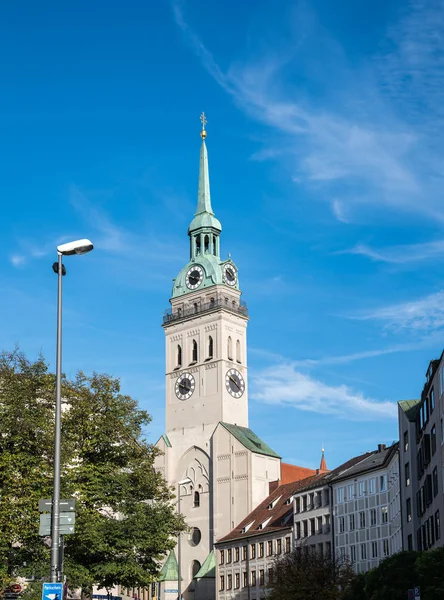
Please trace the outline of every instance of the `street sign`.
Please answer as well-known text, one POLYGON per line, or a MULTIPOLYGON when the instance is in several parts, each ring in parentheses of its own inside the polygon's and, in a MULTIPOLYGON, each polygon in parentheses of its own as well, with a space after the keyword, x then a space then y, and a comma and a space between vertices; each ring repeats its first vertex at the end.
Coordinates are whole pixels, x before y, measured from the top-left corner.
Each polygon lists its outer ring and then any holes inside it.
POLYGON ((420 586, 415 586, 414 589, 414 596, 415 600, 420 600, 420 586))
MULTIPOLYGON (((76 500, 74 499, 60 499, 59 503, 60 511, 65 511, 67 512, 75 510, 76 500)), ((52 512, 52 499, 39 499, 39 512, 52 512)))
POLYGON ((42 600, 63 600, 63 583, 44 583, 42 590, 42 600))
MULTIPOLYGON (((59 529, 59 534, 62 535, 70 534, 74 533, 75 516, 75 512, 60 512, 59 529)), ((47 536, 51 535, 51 514, 40 514, 40 523, 39 536, 47 536)))

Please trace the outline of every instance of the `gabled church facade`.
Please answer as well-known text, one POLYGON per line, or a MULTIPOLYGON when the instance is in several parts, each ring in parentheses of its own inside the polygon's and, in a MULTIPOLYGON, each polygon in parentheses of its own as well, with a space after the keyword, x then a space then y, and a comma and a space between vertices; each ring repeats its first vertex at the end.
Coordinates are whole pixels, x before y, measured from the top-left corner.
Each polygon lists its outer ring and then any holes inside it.
POLYGON ((202 122, 197 209, 188 229, 189 243, 189 259, 174 280, 169 310, 163 320, 166 344, 166 432, 157 443, 163 454, 156 459, 156 467, 176 492, 181 513, 185 516, 190 532, 182 535, 178 546, 169 559, 168 580, 161 581, 159 596, 168 600, 175 600, 181 593, 186 600, 210 600, 215 597, 214 543, 229 532, 269 494, 269 483, 280 479, 280 457, 248 428, 247 307, 241 298, 239 271, 231 257, 221 258, 221 224, 214 214, 211 203, 205 121, 203 114, 202 122))

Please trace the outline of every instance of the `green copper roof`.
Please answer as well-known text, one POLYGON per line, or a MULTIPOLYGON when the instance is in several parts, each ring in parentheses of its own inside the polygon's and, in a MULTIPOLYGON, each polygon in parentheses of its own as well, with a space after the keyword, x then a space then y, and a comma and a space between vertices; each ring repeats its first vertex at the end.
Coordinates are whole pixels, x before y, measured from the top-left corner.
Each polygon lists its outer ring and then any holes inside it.
POLYGON ((216 568, 216 560, 214 550, 209 553, 209 554, 205 560, 197 574, 195 575, 195 579, 204 578, 215 578, 216 568))
POLYGON ((405 413, 409 421, 415 421, 418 408, 421 401, 419 400, 406 400, 402 401, 397 402, 401 408, 405 413))
POLYGON ((167 447, 172 447, 171 443, 167 435, 166 434, 162 434, 161 438, 162 437, 167 447))
POLYGON ((195 216, 190 225, 188 231, 190 233, 203 228, 213 228, 220 232, 222 227, 218 219, 215 218, 211 205, 209 173, 207 147, 203 138, 200 153, 200 165, 199 172, 198 195, 198 202, 195 216))
POLYGON ((178 565, 174 550, 172 550, 169 555, 159 574, 158 581, 178 581, 178 565))
POLYGON ((273 457, 282 458, 276 453, 251 430, 247 428, 223 422, 220 422, 231 434, 235 436, 238 441, 248 449, 257 454, 261 454, 273 457))

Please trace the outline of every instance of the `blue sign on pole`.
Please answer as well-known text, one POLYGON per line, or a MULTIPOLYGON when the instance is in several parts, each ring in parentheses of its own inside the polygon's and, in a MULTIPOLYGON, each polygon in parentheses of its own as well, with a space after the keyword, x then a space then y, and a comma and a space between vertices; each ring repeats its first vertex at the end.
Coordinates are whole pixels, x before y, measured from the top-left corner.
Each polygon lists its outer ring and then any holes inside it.
POLYGON ((63 583, 44 583, 42 591, 42 600, 63 600, 63 583))

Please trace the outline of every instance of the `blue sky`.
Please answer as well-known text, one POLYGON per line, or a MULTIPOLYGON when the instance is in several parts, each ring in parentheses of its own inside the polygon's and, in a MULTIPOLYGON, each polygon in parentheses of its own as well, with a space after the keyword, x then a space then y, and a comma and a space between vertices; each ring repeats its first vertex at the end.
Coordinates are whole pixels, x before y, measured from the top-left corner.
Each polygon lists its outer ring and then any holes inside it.
POLYGON ((429 360, 441 355, 444 324, 443 120, 444 116, 444 3, 436 1, 343 0, 219 2, 215 1, 35 3, 18 0, 1 4, 0 94, 2 231, 1 277, 2 348, 9 349, 17 343, 33 358, 40 350, 54 364, 56 280, 51 268, 58 242, 89 236, 97 247, 91 255, 65 259, 68 275, 64 280, 64 370, 72 377, 78 368, 107 372, 121 378, 123 388, 154 416, 148 438, 154 442, 164 429, 164 334, 160 325, 175 276, 188 259, 187 227, 196 208, 199 151, 199 114, 206 111, 213 209, 223 225, 222 254, 231 253, 240 270, 240 283, 250 311, 249 336, 250 426, 289 462, 317 467, 323 442, 331 468, 354 455, 397 439, 396 400, 419 397, 429 360))

